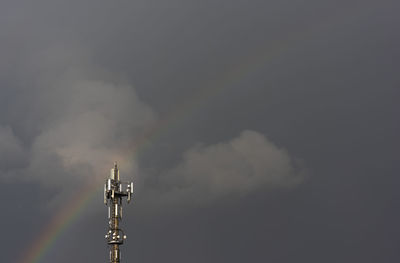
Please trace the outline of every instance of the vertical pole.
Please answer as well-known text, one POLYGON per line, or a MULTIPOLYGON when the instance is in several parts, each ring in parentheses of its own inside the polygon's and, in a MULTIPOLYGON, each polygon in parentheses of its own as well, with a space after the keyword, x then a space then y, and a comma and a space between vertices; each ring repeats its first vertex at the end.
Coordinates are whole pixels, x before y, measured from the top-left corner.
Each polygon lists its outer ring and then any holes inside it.
MULTIPOLYGON (((121 197, 117 197, 115 196, 112 201, 112 218, 110 227, 112 231, 112 235, 115 236, 119 236, 119 222, 118 218, 119 214, 118 208, 119 210, 118 204, 120 203, 121 197)), ((119 263, 120 261, 120 254, 119 243, 117 243, 110 246, 112 258, 111 263, 119 263)))

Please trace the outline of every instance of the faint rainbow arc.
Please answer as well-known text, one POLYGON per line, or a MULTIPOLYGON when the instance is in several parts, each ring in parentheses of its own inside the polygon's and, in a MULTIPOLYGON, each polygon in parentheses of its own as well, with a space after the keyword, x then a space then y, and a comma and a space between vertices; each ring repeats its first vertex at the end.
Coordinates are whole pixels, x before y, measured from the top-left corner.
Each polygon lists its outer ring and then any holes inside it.
MULTIPOLYGON (((62 209, 55 215, 44 229, 41 235, 36 239, 18 262, 21 263, 38 263, 56 240, 74 221, 83 211, 83 210, 94 198, 102 189, 97 186, 97 184, 92 182, 92 183, 85 186, 78 192, 79 194, 66 204, 65 208, 62 209)), ((226 86, 214 85, 214 89, 209 88, 197 93, 188 100, 179 106, 171 110, 166 116, 166 118, 159 120, 148 129, 130 143, 128 145, 129 150, 125 153, 131 158, 144 150, 166 130, 182 119, 197 107, 204 100, 214 94, 217 95, 226 86)))
MULTIPOLYGON (((21 263, 38 263, 57 238, 79 215, 86 206, 95 196, 95 194, 101 190, 97 187, 84 187, 79 191, 79 195, 66 204, 66 208, 60 210, 45 229, 39 238, 33 242, 33 244, 20 262, 21 263)), ((238 79, 241 71, 245 71, 249 64, 224 75, 224 79, 231 77, 227 83, 221 83, 224 81, 218 81, 209 88, 197 93, 180 106, 175 108, 168 113, 165 118, 157 122, 144 132, 140 137, 135 139, 130 145, 132 150, 127 153, 131 158, 143 150, 149 147, 150 143, 172 125, 176 123, 182 118, 186 116, 204 100, 212 95, 216 96, 231 83, 238 79)))
POLYGON ((53 217, 44 230, 38 239, 36 239, 26 252, 23 254, 23 258, 18 262, 25 263, 36 263, 40 260, 62 232, 64 232, 81 213, 87 205, 96 195, 98 191, 97 184, 88 184, 83 188, 81 189, 78 195, 68 202, 66 206, 62 209, 53 217))
MULTIPOLYGON (((126 152, 132 157, 144 150, 166 130, 189 115, 205 101, 209 98, 216 97, 231 85, 241 79, 253 70, 258 68, 271 59, 282 54, 282 52, 297 44, 300 40, 305 38, 303 31, 283 41, 274 43, 272 46, 263 47, 257 52, 253 52, 255 55, 244 59, 239 65, 228 71, 215 81, 207 84, 205 89, 196 93, 188 99, 182 104, 177 106, 168 113, 165 118, 157 122, 143 133, 143 134, 128 145, 132 148, 126 152)), ((41 234, 23 254, 23 257, 17 262, 24 263, 38 263, 54 243, 57 238, 74 222, 87 206, 102 189, 98 187, 97 183, 92 182, 80 189, 79 194, 67 203, 50 221, 41 234)), ((308 34, 321 29, 328 24, 322 23, 316 27, 309 30, 308 34)))

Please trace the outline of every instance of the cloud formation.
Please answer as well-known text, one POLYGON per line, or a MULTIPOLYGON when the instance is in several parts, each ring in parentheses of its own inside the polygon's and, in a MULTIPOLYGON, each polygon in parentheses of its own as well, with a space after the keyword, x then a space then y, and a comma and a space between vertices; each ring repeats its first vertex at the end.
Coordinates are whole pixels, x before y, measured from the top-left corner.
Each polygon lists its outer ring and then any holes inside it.
MULTIPOLYGON (((50 188, 63 188, 67 192, 69 188, 65 186, 84 182, 88 179, 104 180, 113 160, 124 161, 122 169, 125 174, 141 174, 135 159, 131 155, 134 139, 139 137, 156 121, 156 115, 152 109, 138 98, 134 88, 116 76, 92 63, 87 51, 76 47, 59 46, 54 48, 37 53, 31 57, 24 72, 26 78, 31 79, 32 85, 16 96, 14 109, 22 130, 29 134, 30 138, 18 138, 10 127, 5 126, 0 128, 0 144, 3 158, 2 165, 7 171, 1 174, 11 176, 17 174, 24 179, 36 181, 50 188)), ((148 202, 158 202, 181 203, 186 201, 195 202, 205 202, 231 195, 243 196, 253 191, 270 187, 288 187, 298 184, 301 180, 301 175, 293 160, 285 150, 278 147, 262 134, 254 131, 244 131, 236 139, 211 145, 197 145, 183 153, 181 163, 169 170, 160 172, 155 176, 157 183, 138 185, 139 194, 148 202)))
MULTIPOLYGON (((28 131, 31 137, 27 142, 24 149, 19 141, 10 128, 0 128, 0 140, 2 156, 8 156, 2 161, 13 163, 7 159, 18 160, 21 156, 28 155, 28 161, 25 167, 13 167, 22 170, 23 177, 38 181, 45 185, 54 186, 60 186, 66 183, 73 183, 78 177, 81 182, 86 178, 104 178, 112 164, 113 160, 121 160, 126 157, 127 145, 132 144, 132 139, 142 133, 144 129, 156 119, 154 111, 139 99, 133 87, 127 84, 117 76, 95 66, 80 48, 73 49, 62 47, 58 47, 32 56, 31 63, 36 65, 27 65, 30 70, 32 84, 16 98, 17 103, 15 107, 19 121, 23 123, 23 130, 28 131)), ((131 172, 136 168, 135 160, 130 160, 124 166, 124 170, 131 172)), ((29 75, 28 70, 23 73, 29 75)))
POLYGON ((285 149, 280 148, 263 135, 255 131, 245 130, 237 137, 229 141, 206 146, 199 144, 185 152, 181 163, 162 176, 158 183, 157 190, 162 195, 158 201, 170 203, 196 202, 201 203, 211 201, 221 197, 230 196, 242 196, 254 191, 271 188, 285 188, 294 186, 302 181, 302 169, 296 166, 294 159, 290 157, 285 149))

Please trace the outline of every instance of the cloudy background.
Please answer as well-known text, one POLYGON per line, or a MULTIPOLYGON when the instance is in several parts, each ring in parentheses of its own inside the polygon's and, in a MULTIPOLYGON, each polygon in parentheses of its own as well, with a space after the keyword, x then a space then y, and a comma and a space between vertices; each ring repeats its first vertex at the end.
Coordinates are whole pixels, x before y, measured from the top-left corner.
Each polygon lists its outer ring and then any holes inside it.
MULTIPOLYGON (((101 186, 115 160, 119 161, 122 178, 136 181, 136 202, 125 207, 123 224, 129 238, 122 249, 123 262, 395 262, 400 260, 399 132, 400 36, 398 32, 400 3, 391 0, 375 1, 288 0, 256 1, 141 0, 21 1, 2 0, 0 5, 0 160, 2 247, 2 262, 18 262, 54 216, 75 197, 88 180, 101 186)), ((104 238, 107 225, 106 212, 100 192, 45 253, 40 262, 108 262, 108 253, 104 238)))

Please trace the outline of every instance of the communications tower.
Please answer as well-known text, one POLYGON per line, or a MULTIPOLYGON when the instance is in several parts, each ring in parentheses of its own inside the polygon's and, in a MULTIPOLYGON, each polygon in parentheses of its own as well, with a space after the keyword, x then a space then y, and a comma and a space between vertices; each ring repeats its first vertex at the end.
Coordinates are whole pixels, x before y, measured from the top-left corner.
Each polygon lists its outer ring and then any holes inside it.
POLYGON ((126 238, 126 236, 120 227, 120 222, 122 219, 122 201, 126 196, 128 204, 130 202, 133 192, 133 182, 121 182, 118 167, 115 161, 109 180, 108 178, 104 187, 104 202, 108 209, 108 215, 109 225, 108 230, 105 237, 110 248, 110 263, 121 263, 121 255, 119 246, 123 244, 123 243, 126 238))

